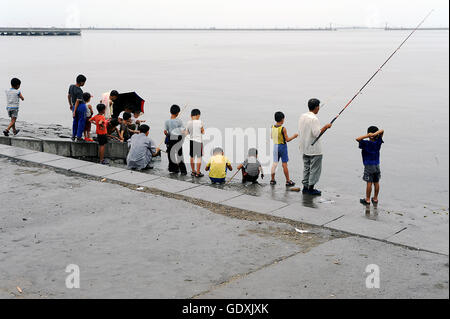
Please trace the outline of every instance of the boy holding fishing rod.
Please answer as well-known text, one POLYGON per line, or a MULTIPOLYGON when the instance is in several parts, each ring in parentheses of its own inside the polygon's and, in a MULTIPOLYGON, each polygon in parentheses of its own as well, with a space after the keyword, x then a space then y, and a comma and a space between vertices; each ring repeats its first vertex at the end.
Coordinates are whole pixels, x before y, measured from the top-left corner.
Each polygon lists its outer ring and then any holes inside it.
POLYGON ((372 203, 377 206, 378 202, 378 197, 380 189, 380 185, 379 182, 381 177, 380 164, 380 151, 381 147, 384 142, 383 140, 384 130, 380 130, 375 126, 369 127, 366 135, 357 138, 356 140, 359 144, 359 147, 362 151, 362 155, 364 167, 365 167, 364 172, 363 180, 367 183, 365 199, 360 200, 362 205, 369 206, 371 202, 372 189, 374 185, 374 196, 372 199, 372 203))
POLYGON ((165 122, 165 127, 164 134, 166 137, 167 151, 169 163, 169 172, 174 174, 181 173, 181 175, 187 175, 187 170, 186 166, 184 162, 183 153, 183 145, 185 134, 185 128, 181 119, 178 118, 181 111, 180 107, 177 105, 172 105, 170 109, 170 113, 171 115, 170 119, 165 122))

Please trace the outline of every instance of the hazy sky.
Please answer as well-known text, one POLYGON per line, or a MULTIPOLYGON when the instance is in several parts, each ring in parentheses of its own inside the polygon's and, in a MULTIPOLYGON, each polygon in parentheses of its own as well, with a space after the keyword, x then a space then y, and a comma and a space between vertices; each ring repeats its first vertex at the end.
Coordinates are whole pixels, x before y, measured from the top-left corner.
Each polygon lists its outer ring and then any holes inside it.
POLYGON ((0 16, 0 26, 63 26, 72 27, 76 26, 121 27, 279 27, 310 27, 324 26, 332 23, 338 26, 383 26, 387 22, 393 26, 415 26, 430 9, 436 10, 425 26, 438 26, 449 27, 449 0, 443 0, 0 0, 1 5, 0 16))

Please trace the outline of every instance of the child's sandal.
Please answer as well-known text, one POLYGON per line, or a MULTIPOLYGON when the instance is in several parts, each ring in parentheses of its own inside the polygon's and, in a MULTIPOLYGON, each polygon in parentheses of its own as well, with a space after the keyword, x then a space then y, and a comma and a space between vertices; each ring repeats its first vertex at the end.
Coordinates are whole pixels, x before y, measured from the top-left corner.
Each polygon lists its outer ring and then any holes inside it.
POLYGON ((289 181, 287 182, 286 183, 287 188, 288 187, 292 187, 296 185, 293 181, 289 181))
POLYGON ((271 182, 270 180, 270 185, 272 185, 272 186, 277 184, 278 183, 274 180, 272 180, 271 182))

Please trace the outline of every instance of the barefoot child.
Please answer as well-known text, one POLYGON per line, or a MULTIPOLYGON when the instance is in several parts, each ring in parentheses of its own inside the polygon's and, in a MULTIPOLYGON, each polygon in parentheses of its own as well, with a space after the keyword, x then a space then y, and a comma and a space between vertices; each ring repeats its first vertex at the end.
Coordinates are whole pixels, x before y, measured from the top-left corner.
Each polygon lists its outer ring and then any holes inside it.
POLYGON ((225 183, 226 175, 228 170, 232 171, 233 169, 227 157, 224 156, 224 152, 222 148, 219 147, 214 149, 213 154, 210 160, 206 166, 205 170, 210 172, 209 175, 212 184, 217 184, 215 183, 223 184, 225 183))
POLYGON ((384 142, 382 138, 384 134, 384 130, 380 130, 374 126, 368 127, 368 134, 360 137, 355 140, 359 143, 359 148, 362 149, 363 164, 365 165, 363 180, 367 183, 365 199, 359 200, 362 204, 367 206, 370 205, 372 191, 372 187, 375 186, 374 195, 371 202, 375 205, 378 204, 378 197, 380 189, 380 185, 379 182, 381 177, 380 164, 380 151, 381 147, 384 142))
POLYGON ((201 172, 201 166, 202 162, 203 150, 202 136, 205 132, 203 122, 200 120, 201 112, 199 109, 193 109, 191 112, 191 120, 187 124, 187 133, 190 137, 190 162, 192 171, 191 176, 195 177, 200 178, 204 176, 201 172))
POLYGON ((291 180, 289 176, 288 163, 289 160, 287 143, 297 138, 299 134, 296 134, 291 137, 288 136, 286 128, 283 126, 285 119, 285 115, 281 112, 275 112, 275 118, 276 124, 272 126, 272 132, 271 137, 273 141, 274 145, 274 161, 271 172, 271 185, 276 185, 275 175, 278 164, 281 158, 284 174, 286 178, 286 186, 289 187, 295 186, 295 183, 291 180))
POLYGON ((21 131, 16 129, 16 123, 18 116, 20 100, 25 101, 20 90, 21 82, 18 78, 13 78, 11 81, 11 88, 6 91, 7 104, 6 108, 8 113, 8 115, 11 119, 10 123, 6 130, 2 131, 5 136, 9 136, 9 132, 12 127, 13 131, 13 134, 16 135, 21 131))
POLYGON ((108 142, 107 131, 107 126, 108 124, 105 115, 106 106, 103 104, 98 104, 97 107, 98 114, 91 118, 90 122, 95 124, 96 128, 97 140, 99 147, 98 154, 99 152, 99 160, 101 164, 105 165, 109 164, 104 159, 105 150, 105 146, 108 142))

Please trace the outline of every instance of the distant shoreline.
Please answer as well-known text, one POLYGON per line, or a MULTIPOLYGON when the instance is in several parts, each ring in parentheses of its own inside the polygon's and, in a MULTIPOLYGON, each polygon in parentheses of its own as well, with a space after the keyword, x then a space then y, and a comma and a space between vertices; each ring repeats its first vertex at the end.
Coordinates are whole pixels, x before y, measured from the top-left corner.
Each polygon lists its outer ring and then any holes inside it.
MULTIPOLYGON (((96 28, 92 27, 86 28, 35 28, 19 27, 15 28, 5 27, 7 28, 0 27, 0 36, 81 36, 83 31, 155 31, 178 32, 327 32, 331 32, 345 30, 356 30, 365 31, 375 30, 394 31, 410 31, 415 29, 413 28, 405 28, 401 27, 397 28, 392 27, 378 28, 356 27, 331 27, 317 28, 96 28)), ((419 31, 448 31, 450 28, 420 28, 419 31)))

